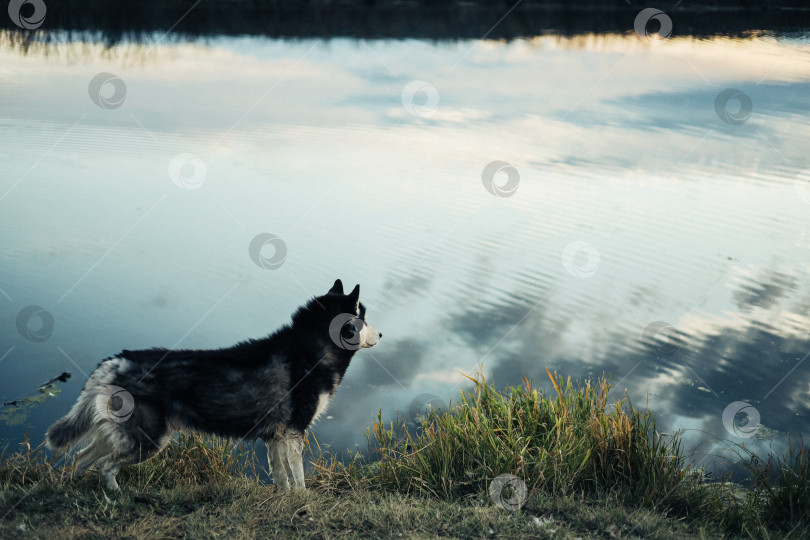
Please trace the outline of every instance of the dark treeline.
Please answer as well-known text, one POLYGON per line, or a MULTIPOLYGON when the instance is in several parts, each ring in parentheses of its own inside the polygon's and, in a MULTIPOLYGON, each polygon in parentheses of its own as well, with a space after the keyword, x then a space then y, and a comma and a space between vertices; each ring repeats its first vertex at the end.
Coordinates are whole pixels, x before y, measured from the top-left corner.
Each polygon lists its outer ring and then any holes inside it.
MULTIPOLYGON (((509 0, 413 0, 407 1, 329 0, 187 0, 45 0, 47 15, 38 32, 61 30, 87 32, 110 44, 168 31, 178 38, 217 35, 249 35, 288 38, 329 38, 333 37, 449 40, 473 38, 509 39, 547 34, 625 33, 633 31, 634 19, 641 9, 652 5, 667 13, 673 24, 672 35, 712 36, 719 35, 742 35, 754 31, 770 31, 778 34, 805 31, 810 27, 810 5, 804 0, 708 0, 681 2, 628 2, 624 0, 601 0, 545 2, 538 0, 509 0)), ((17 29, 10 17, 0 17, 2 27, 17 29)), ((22 9, 34 10, 30 3, 22 9)))

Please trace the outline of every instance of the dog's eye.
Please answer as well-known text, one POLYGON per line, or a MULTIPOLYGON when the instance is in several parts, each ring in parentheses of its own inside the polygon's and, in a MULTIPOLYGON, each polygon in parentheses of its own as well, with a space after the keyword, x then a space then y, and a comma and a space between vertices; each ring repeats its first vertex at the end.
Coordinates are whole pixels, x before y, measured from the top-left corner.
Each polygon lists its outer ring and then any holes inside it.
POLYGON ((343 326, 341 330, 341 334, 342 338, 347 339, 351 339, 355 337, 357 333, 357 329, 354 324, 354 321, 349 321, 343 326))

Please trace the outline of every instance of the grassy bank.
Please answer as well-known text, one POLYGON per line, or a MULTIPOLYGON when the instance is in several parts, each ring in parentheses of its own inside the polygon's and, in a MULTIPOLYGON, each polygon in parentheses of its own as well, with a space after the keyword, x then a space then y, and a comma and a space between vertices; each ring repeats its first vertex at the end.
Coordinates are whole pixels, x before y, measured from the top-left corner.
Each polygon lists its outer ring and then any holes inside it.
POLYGON ((368 431, 370 452, 342 462, 320 454, 308 479, 308 492, 283 493, 256 480, 256 469, 264 464, 249 447, 240 448, 225 440, 186 433, 154 459, 120 473, 121 494, 105 494, 95 471, 74 482, 58 457, 50 459, 38 449, 5 454, 0 466, 0 537, 196 537, 433 538, 437 537, 626 538, 714 538, 719 537, 800 538, 810 534, 810 470, 807 450, 795 444, 786 456, 766 462, 748 461, 752 482, 748 489, 724 483, 705 484, 699 471, 690 470, 681 454, 678 437, 664 439, 655 433, 654 417, 624 401, 609 403, 607 381, 578 385, 553 376, 555 390, 548 396, 527 385, 500 393, 481 378, 473 379, 473 390, 463 393, 449 413, 431 415, 414 434, 393 423, 376 422, 368 431))

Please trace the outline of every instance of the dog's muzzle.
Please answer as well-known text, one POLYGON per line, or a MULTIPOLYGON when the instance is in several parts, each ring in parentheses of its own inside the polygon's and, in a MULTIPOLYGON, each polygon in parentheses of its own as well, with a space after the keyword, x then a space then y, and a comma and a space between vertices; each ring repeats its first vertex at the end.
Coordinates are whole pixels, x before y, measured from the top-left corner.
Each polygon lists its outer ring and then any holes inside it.
POLYGON ((382 333, 368 324, 364 324, 363 328, 361 331, 361 340, 360 345, 364 348, 368 348, 372 347, 378 343, 382 336, 382 333))

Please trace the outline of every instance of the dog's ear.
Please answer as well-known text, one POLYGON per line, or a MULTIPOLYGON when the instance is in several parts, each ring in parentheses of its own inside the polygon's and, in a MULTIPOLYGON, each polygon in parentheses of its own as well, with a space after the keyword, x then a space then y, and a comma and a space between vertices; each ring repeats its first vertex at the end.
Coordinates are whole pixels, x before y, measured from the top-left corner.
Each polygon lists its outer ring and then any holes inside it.
POLYGON ((360 288, 359 283, 348 295, 347 297, 354 307, 355 310, 357 310, 359 305, 359 300, 360 288))
POLYGON ((338 294, 342 295, 344 294, 343 287, 342 283, 340 279, 337 279, 334 283, 332 287, 328 292, 328 294, 338 294))

